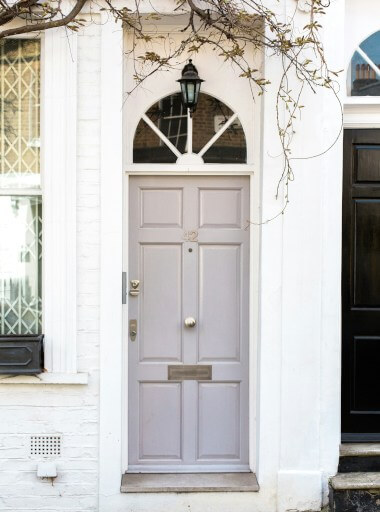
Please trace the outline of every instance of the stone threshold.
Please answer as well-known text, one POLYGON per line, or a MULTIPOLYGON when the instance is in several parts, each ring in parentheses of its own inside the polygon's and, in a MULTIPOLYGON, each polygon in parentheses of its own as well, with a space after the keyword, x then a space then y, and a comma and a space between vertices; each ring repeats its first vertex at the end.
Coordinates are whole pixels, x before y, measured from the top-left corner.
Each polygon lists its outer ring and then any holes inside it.
POLYGON ((127 473, 122 476, 121 493, 157 493, 170 492, 179 493, 202 492, 255 492, 259 491, 259 486, 256 477, 254 473, 157 473, 153 474, 149 473, 127 473))
POLYGON ((341 473, 331 478, 330 482, 333 489, 336 490, 367 490, 380 489, 380 472, 359 472, 357 473, 341 473))
POLYGON ((370 456, 380 456, 380 443, 345 443, 340 446, 340 456, 343 457, 354 457, 354 456, 358 457, 363 456, 363 457, 370 456))

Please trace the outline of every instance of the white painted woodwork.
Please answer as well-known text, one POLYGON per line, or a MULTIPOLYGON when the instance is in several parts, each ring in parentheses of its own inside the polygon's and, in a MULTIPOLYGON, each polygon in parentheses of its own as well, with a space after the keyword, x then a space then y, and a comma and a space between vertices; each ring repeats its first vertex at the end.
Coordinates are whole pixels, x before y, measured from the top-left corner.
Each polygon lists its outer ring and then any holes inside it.
POLYGON ((248 469, 248 328, 249 232, 243 228, 249 217, 249 178, 242 177, 131 177, 129 191, 130 232, 129 249, 129 279, 140 280, 139 296, 129 296, 129 319, 137 319, 137 337, 135 341, 128 340, 129 364, 129 410, 135 413, 129 415, 129 471, 243 471, 248 469), (168 381, 168 364, 212 364, 212 381, 168 381), (184 327, 184 319, 190 315, 196 319, 196 327, 184 327))
POLYGON ((76 331, 77 303, 76 291, 76 188, 77 122, 76 114, 77 98, 77 37, 75 33, 67 34, 66 27, 45 31, 43 42, 41 130, 41 153, 43 204, 43 331, 45 335, 45 366, 52 373, 77 373, 76 331))

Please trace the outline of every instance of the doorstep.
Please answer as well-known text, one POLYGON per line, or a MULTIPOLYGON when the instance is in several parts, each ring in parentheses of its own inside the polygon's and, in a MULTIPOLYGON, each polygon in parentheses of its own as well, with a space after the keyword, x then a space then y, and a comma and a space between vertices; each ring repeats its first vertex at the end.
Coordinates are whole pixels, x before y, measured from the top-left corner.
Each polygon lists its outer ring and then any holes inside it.
POLYGON ((351 490, 369 490, 380 489, 380 472, 374 473, 357 472, 355 473, 346 473, 338 474, 331 478, 330 482, 331 486, 334 490, 342 491, 351 490))
POLYGON ((122 493, 147 493, 170 492, 180 493, 195 492, 255 492, 259 491, 259 486, 256 477, 254 473, 158 473, 154 474, 140 473, 128 473, 123 475, 122 479, 121 490, 122 493))

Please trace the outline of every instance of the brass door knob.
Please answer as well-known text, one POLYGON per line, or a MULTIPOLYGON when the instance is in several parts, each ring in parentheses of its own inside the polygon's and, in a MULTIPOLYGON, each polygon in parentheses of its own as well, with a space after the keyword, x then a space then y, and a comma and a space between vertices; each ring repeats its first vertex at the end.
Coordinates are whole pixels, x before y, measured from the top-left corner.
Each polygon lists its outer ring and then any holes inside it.
POLYGON ((184 321, 185 326, 191 328, 195 326, 196 324, 196 320, 192 317, 187 317, 184 321))

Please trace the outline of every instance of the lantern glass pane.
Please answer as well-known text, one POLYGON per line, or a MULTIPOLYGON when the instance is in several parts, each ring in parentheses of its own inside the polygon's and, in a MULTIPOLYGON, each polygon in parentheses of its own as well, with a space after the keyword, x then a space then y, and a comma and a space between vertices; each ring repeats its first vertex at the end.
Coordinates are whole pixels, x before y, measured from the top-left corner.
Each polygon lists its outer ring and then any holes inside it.
POLYGON ((188 82, 187 84, 186 82, 187 92, 187 101, 188 105, 192 105, 194 104, 195 94, 195 84, 192 82, 188 82))
POLYGON ((195 86, 195 104, 197 104, 199 99, 199 94, 200 90, 201 82, 197 82, 195 86))

